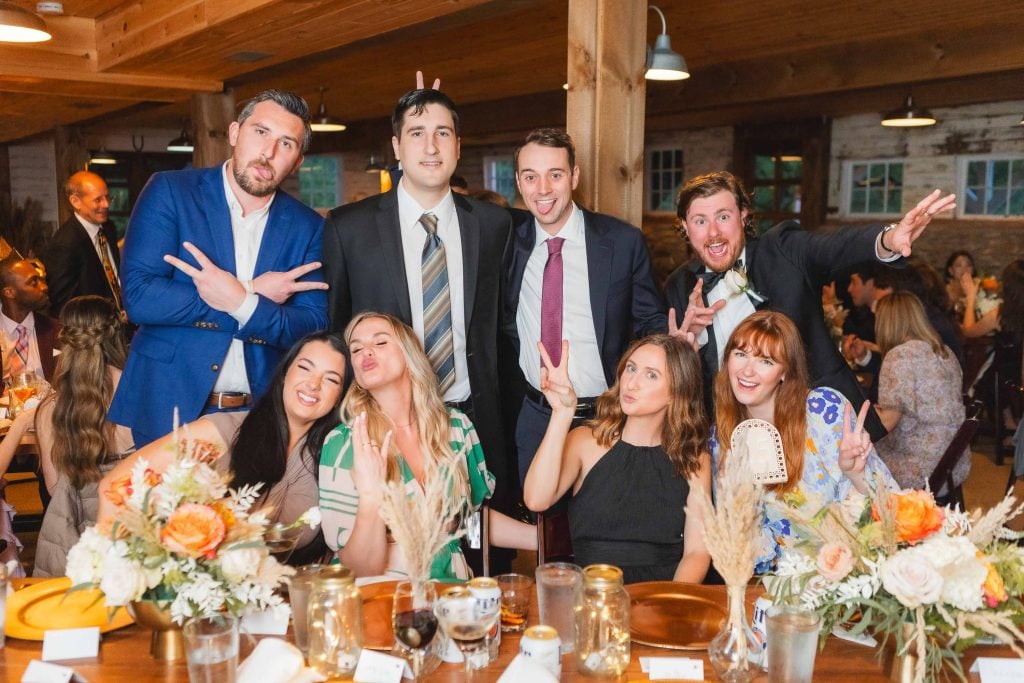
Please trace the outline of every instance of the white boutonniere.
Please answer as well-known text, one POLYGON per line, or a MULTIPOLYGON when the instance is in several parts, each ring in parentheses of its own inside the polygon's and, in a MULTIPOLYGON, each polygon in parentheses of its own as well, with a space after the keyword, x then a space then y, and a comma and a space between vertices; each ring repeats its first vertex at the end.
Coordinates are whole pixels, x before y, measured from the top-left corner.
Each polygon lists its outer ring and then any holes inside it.
POLYGON ((764 303, 764 299, 751 288, 745 271, 741 266, 727 271, 723 277, 725 285, 731 296, 746 294, 758 302, 764 303))

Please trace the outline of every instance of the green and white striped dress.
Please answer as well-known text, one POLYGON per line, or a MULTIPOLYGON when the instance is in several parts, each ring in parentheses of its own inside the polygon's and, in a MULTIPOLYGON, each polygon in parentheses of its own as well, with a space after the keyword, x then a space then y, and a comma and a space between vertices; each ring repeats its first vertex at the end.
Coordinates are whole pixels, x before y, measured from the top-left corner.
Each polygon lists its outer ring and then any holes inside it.
MULTIPOLYGON (((322 515, 322 530, 328 546, 335 551, 345 546, 354 528, 359 496, 351 475, 353 456, 350 426, 343 423, 329 433, 324 443, 319 466, 319 502, 322 515)), ((485 499, 490 497, 494 489, 494 477, 487 469, 482 449, 473 424, 465 414, 457 409, 449 407, 451 449, 458 454, 465 446, 465 466, 469 484, 472 509, 477 510, 485 499)), ((431 579, 469 579, 470 573, 457 540, 453 541, 435 556, 431 570, 431 579)), ((396 545, 389 539, 386 574, 401 577, 406 576, 404 557, 396 545)), ((402 479, 409 496, 424 494, 405 460, 399 454, 398 459, 402 479)))

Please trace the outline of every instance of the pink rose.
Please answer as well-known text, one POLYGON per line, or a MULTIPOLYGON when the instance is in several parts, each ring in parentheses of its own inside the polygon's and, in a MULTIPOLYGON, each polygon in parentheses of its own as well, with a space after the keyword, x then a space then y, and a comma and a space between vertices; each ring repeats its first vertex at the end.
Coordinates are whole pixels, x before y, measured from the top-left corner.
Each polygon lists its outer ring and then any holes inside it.
POLYGON ((826 580, 833 583, 840 581, 854 568, 855 559, 849 547, 843 543, 834 541, 824 544, 820 549, 817 556, 817 565, 818 573, 826 580))

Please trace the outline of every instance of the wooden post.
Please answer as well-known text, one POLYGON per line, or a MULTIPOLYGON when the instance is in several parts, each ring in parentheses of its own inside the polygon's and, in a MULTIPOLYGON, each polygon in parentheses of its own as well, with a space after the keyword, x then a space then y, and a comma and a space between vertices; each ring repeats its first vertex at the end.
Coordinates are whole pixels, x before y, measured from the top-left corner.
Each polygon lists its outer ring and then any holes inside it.
POLYGON ((576 197, 580 204, 591 209, 616 216, 634 225, 640 226, 643 206, 643 142, 646 86, 645 81, 647 6, 646 0, 569 0, 568 21, 568 63, 569 89, 567 101, 567 129, 575 143, 581 175, 576 197))
POLYGON ((55 179, 57 187, 58 226, 63 225, 73 214, 73 210, 65 194, 64 187, 69 177, 75 173, 86 169, 89 158, 88 152, 85 148, 79 131, 73 127, 63 126, 54 127, 53 135, 55 156, 55 179))
POLYGON ((229 90, 223 94, 213 93, 193 93, 191 107, 194 145, 193 158, 193 167, 198 168, 211 167, 222 163, 230 157, 232 149, 228 141, 228 126, 236 119, 235 104, 233 91, 229 90))
POLYGON ((0 147, 0 197, 5 197, 11 198, 11 179, 9 157, 9 146, 3 143, 0 147))

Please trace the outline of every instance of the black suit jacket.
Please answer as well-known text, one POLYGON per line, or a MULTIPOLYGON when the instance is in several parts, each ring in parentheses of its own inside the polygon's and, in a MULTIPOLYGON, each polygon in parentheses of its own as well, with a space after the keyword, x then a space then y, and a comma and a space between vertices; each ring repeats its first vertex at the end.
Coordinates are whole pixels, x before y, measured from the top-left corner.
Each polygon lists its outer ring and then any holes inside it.
MULTIPOLYGON (((827 232, 806 232, 795 221, 784 221, 761 236, 747 241, 745 267, 751 287, 767 300, 757 308, 766 307, 783 313, 792 318, 805 344, 812 386, 828 386, 838 390, 858 409, 865 399, 855 376, 832 341, 824 322, 821 300, 821 288, 834 279, 836 272, 875 258, 875 241, 884 226, 849 227, 827 232)), ((666 284, 666 297, 670 306, 675 308, 680 319, 688 304, 688 297, 703 267, 699 259, 694 259, 673 272, 666 284)), ((718 371, 717 346, 712 329, 708 327, 708 342, 701 350, 705 380, 706 402, 710 405, 713 400, 712 386, 714 375, 718 371)), ((872 409, 868 415, 867 427, 875 442, 887 433, 872 409)))
POLYGON ((45 379, 52 382, 58 357, 54 354, 55 349, 59 349, 59 333, 62 328, 62 323, 58 320, 38 313, 34 313, 36 341, 38 346, 40 361, 45 379))
MULTIPOLYGON (((610 387, 614 382, 617 364, 631 341, 638 337, 667 331, 667 320, 664 302, 653 279, 649 253, 641 230, 613 217, 581 209, 584 219, 589 282, 585 285, 589 290, 592 314, 604 373, 610 387)), ((526 264, 536 244, 537 234, 533 215, 516 225, 505 271, 506 282, 503 309, 503 329, 513 343, 517 360, 520 345, 516 317, 526 264)), ((585 284, 566 282, 566 287, 577 287, 585 284)), ((532 344, 540 340, 527 340, 532 344)))
MULTIPOLYGON (((497 341, 501 263, 511 227, 510 215, 501 207, 453 194, 461 235, 466 334, 466 356, 474 410, 474 422, 490 469, 502 488, 512 475, 501 420, 497 341)), ((355 314, 365 311, 388 312, 411 325, 412 317, 403 252, 396 189, 332 210, 325 221, 323 239, 323 259, 325 280, 329 284, 328 307, 331 329, 341 334, 355 314)))
MULTIPOLYGON (((43 257, 47 272, 47 281, 52 313, 58 315, 66 302, 75 296, 86 295, 97 295, 113 300, 114 296, 94 244, 76 216, 72 215, 70 219, 62 225, 50 240, 43 257)), ((108 242, 115 263, 120 264, 120 258, 115 225, 108 221, 101 228, 108 242)))

